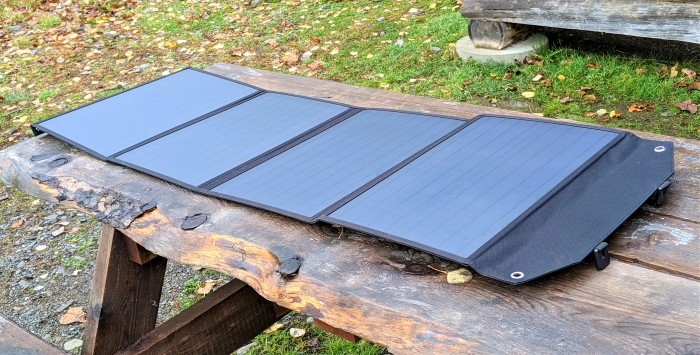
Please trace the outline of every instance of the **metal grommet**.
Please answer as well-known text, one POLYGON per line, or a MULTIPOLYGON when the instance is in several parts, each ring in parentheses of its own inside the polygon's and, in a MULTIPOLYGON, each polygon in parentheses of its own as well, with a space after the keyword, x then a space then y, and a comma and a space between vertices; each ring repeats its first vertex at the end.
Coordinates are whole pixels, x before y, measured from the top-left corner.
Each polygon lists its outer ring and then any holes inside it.
POLYGON ((658 146, 654 148, 654 151, 657 152, 663 152, 667 149, 663 146, 658 146))
POLYGON ((524 273, 519 271, 518 271, 511 273, 510 277, 514 279, 520 279, 524 277, 524 273))

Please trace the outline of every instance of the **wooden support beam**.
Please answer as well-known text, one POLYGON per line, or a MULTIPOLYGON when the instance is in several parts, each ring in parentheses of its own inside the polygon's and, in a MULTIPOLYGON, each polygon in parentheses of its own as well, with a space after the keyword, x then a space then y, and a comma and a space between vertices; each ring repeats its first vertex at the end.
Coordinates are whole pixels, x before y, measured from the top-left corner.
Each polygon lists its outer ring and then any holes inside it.
POLYGON ((314 326, 327 332, 335 335, 350 342, 355 343, 361 339, 361 338, 353 334, 338 328, 332 326, 318 319, 314 319, 314 326))
POLYGON ((124 237, 124 241, 130 260, 140 265, 143 265, 159 256, 149 251, 139 244, 135 242, 131 239, 125 236, 124 237))
POLYGON ((52 346, 21 327, 0 315, 0 354, 5 355, 65 355, 64 352, 52 346))
POLYGON ((478 20, 469 21, 468 29, 469 37, 476 48, 494 49, 499 50, 505 48, 514 43, 524 40, 531 34, 530 26, 518 24, 508 23, 498 21, 478 20))
POLYGON ((462 16, 473 20, 478 19, 559 28, 610 33, 633 36, 700 43, 700 1, 695 0, 683 1, 621 0, 602 1, 598 0, 470 0, 462 3, 461 10, 462 16))
POLYGON ((134 345, 117 353, 119 355, 158 355, 162 354, 177 355, 181 354, 222 355, 229 355, 238 348, 246 344, 254 337, 270 326, 279 318, 276 305, 260 296, 249 286, 239 280, 234 279, 155 329, 142 338, 134 345))
POLYGON ((125 236, 114 228, 103 224, 101 233, 90 298, 82 351, 83 355, 93 355, 111 354, 132 344, 155 327, 167 260, 159 256, 142 266, 130 260, 125 236))

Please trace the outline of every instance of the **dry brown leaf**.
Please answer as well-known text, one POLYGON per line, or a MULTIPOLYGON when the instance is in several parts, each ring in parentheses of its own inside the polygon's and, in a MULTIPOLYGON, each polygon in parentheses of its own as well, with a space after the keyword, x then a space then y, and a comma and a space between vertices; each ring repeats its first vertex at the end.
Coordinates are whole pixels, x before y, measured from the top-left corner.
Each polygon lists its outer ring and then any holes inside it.
POLYGON ((288 65, 292 65, 298 62, 298 54, 294 52, 287 52, 282 56, 281 60, 287 64, 288 65))
POLYGON ((682 111, 686 111, 692 114, 698 113, 697 112, 698 108, 696 104, 692 103, 693 102, 689 99, 682 102, 675 104, 674 106, 682 111))
POLYGON ((673 66, 670 70, 670 77, 673 78, 678 76, 678 72, 677 67, 678 69, 678 62, 677 64, 673 66))
POLYGON ((622 114, 617 112, 614 110, 609 112, 609 117, 612 118, 619 118, 623 115, 622 114))
POLYGON ((84 311, 82 307, 71 307, 59 318, 59 323, 63 325, 74 323, 86 323, 86 316, 84 311))
POLYGON ((216 286, 217 282, 212 280, 207 280, 204 285, 204 286, 198 288, 197 293, 197 294, 202 295, 206 295, 210 293, 213 289, 216 286))
POLYGON ((676 84, 676 87, 683 88, 688 86, 687 82, 681 81, 676 84))
POLYGON ((585 113, 584 116, 586 118, 596 118, 597 116, 598 115, 594 112, 587 112, 589 113, 585 113))
POLYGON ((697 73, 688 68, 683 68, 681 71, 686 77, 691 79, 695 78, 696 74, 697 73))
POLYGON ((590 94, 588 95, 584 95, 583 98, 584 100, 589 101, 596 101, 597 99, 595 95, 594 94, 590 94))
POLYGON ((700 91, 700 81, 695 81, 688 85, 688 90, 696 90, 700 91))
POLYGON ((318 38, 314 37, 310 37, 310 40, 315 44, 320 44, 321 40, 318 38))
POLYGON ((646 70, 645 70, 641 68, 638 68, 635 70, 637 75, 642 75, 646 73, 646 70))
POLYGON ((313 62, 307 65, 307 67, 311 70, 317 70, 322 68, 324 63, 323 61, 318 60, 314 60, 313 62))
POLYGON ((501 79, 502 80, 506 80, 512 77, 513 73, 509 70, 508 71, 507 70, 501 79))
POLYGON ((22 219, 20 219, 16 221, 11 225, 11 228, 15 229, 19 228, 24 224, 24 220, 22 219))
POLYGON ((277 39, 272 38, 267 40, 264 43, 269 45, 274 48, 279 46, 279 43, 275 40, 277 39))
POLYGON ((635 112, 651 111, 651 110, 655 109, 656 105, 652 103, 648 103, 637 102, 633 104, 628 108, 628 112, 632 113, 635 112))
POLYGON ((548 79, 544 79, 540 82, 542 83, 547 87, 551 87, 553 83, 551 79, 547 78, 548 79))
POLYGON ((559 100, 559 102, 563 104, 568 102, 573 101, 569 96, 566 96, 564 97, 559 100))
POLYGON ((590 69, 595 69, 600 68, 601 65, 597 63, 590 63, 586 64, 586 67, 590 69))

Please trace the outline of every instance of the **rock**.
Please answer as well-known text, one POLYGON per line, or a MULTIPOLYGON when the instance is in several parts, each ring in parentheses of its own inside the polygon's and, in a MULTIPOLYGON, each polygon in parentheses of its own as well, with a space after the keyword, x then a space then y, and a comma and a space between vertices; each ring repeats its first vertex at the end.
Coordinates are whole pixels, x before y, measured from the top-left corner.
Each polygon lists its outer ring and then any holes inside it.
POLYGON ((234 353, 237 355, 243 355, 253 348, 259 344, 257 342, 253 342, 240 348, 234 353))
POLYGON ((303 336, 305 334, 305 330, 300 328, 290 328, 290 330, 289 332, 291 336, 295 338, 303 336))
POLYGON ((304 53, 303 53, 301 57, 302 60, 306 60, 310 59, 313 53, 309 51, 308 51, 304 53))
POLYGON ((22 27, 17 25, 13 25, 15 26, 8 26, 7 28, 13 31, 18 31, 22 29, 22 27))
POLYGON ((28 281, 21 279, 18 283, 19 286, 23 288, 26 288, 30 286, 30 283, 28 281))
POLYGON ((40 291, 44 289, 46 287, 42 285, 38 285, 40 286, 36 286, 34 289, 34 291, 40 291))
POLYGON ((416 16, 421 14, 421 10, 420 10, 416 8, 412 8, 407 12, 410 14, 416 16))
POLYGON ((447 280, 449 284, 459 284, 469 282, 473 277, 472 273, 468 270, 464 268, 460 268, 460 269, 452 271, 447 274, 447 280))
POLYGON ((64 311, 69 307, 74 304, 75 301, 71 299, 72 300, 67 301, 67 302, 56 309, 53 311, 56 313, 60 313, 64 311))
POLYGON ((19 269, 23 269, 26 265, 25 261, 21 261, 17 264, 16 268, 19 269))
POLYGON ((378 23, 379 22, 382 22, 385 18, 384 17, 381 17, 377 18, 378 23))
POLYGON ((63 349, 66 351, 71 351, 80 347, 83 345, 83 341, 79 339, 71 339, 64 344, 63 349))
POLYGON ((309 317, 306 319, 306 323, 314 323, 314 319, 313 317, 309 317))
POLYGON ((438 47, 431 47, 431 50, 435 52, 439 52, 441 49, 438 47))

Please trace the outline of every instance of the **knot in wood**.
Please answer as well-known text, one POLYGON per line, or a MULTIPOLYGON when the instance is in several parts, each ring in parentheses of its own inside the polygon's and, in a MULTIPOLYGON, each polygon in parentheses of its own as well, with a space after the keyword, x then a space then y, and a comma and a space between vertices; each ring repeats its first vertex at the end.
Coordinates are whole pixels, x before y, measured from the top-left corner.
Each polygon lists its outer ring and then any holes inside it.
POLYGON ((70 161, 66 158, 57 158, 50 162, 48 165, 53 168, 61 166, 69 162, 70 161))
POLYGON ((291 258, 284 261, 280 264, 279 271, 280 274, 283 279, 288 280, 293 278, 297 275, 301 265, 301 258, 298 256, 291 258))
POLYGON ((196 228, 206 222, 208 218, 208 214, 196 214, 189 216, 185 217, 184 221, 182 222, 181 227, 184 230, 191 230, 196 228))

